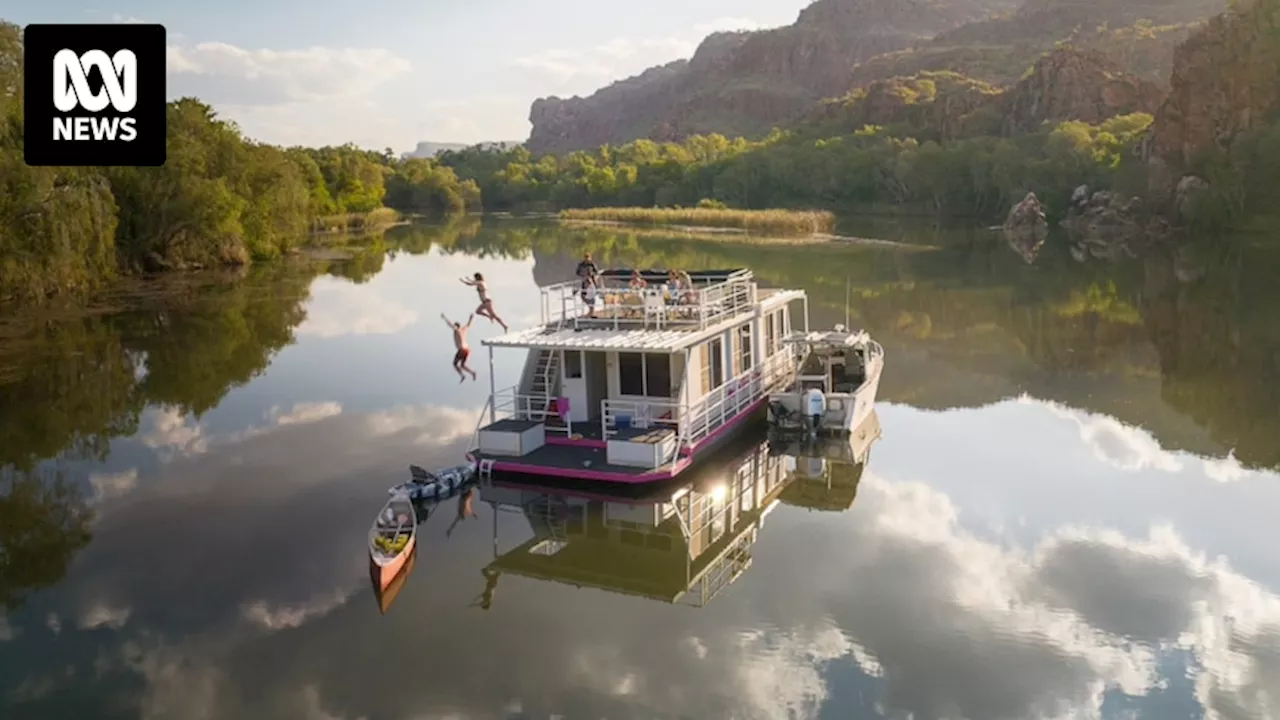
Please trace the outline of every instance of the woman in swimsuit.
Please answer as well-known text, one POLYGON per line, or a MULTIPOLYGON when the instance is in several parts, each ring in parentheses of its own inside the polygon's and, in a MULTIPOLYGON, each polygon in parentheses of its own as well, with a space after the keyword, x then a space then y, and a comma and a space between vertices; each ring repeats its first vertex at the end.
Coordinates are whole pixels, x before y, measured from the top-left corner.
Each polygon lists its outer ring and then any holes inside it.
POLYGON ((492 299, 488 296, 486 283, 481 273, 476 272, 474 276, 474 280, 461 279, 462 283, 476 288, 480 299, 480 304, 475 313, 500 324, 506 333, 509 329, 505 322, 495 313, 492 299))

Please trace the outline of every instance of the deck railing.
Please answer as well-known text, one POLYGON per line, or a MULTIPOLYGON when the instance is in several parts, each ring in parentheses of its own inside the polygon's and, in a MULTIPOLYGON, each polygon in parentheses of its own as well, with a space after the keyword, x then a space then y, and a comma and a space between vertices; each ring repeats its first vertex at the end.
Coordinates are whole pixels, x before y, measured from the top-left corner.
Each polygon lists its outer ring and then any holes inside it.
POLYGON ((661 329, 669 328, 704 329, 730 317, 753 312, 757 293, 755 282, 751 271, 743 270, 730 275, 723 281, 689 289, 658 287, 635 289, 628 287, 604 287, 597 290, 596 317, 590 317, 590 308, 581 297, 582 288, 579 280, 547 286, 541 290, 541 312, 543 325, 557 327, 623 329, 628 328, 661 329))
MULTIPOLYGON (((557 408, 553 408, 551 402, 557 399, 538 394, 520 394, 518 385, 496 392, 490 399, 481 418, 481 428, 499 420, 508 419, 547 423, 549 419, 561 417, 557 408), (486 415, 492 407, 492 420, 486 415)), ((572 421, 566 417, 563 426, 546 424, 546 432, 561 432, 567 435, 572 434, 572 421)), ((479 429, 477 427, 477 443, 479 429)))
POLYGON ((683 415, 680 430, 680 447, 691 447, 707 437, 745 410, 753 403, 778 390, 789 382, 794 374, 796 361, 793 355, 787 352, 779 352, 761 362, 746 373, 725 383, 689 406, 683 415))
POLYGON ((788 385, 794 375, 796 364, 795 356, 786 351, 776 353, 738 377, 730 380, 692 403, 683 406, 674 400, 628 400, 606 399, 601 402, 602 435, 606 439, 615 433, 619 416, 630 417, 633 428, 668 427, 679 433, 677 447, 682 449, 692 447, 718 430, 756 402, 788 385))

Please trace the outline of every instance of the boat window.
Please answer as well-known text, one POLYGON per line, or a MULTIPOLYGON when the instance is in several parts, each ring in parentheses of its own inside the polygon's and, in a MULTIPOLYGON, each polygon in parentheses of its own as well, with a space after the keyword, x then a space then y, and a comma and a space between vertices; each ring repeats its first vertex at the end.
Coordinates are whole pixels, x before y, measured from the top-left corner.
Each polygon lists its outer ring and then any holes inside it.
POLYGON ((742 326, 738 329, 735 347, 736 353, 735 366, 739 373, 749 370, 753 367, 753 363, 751 341, 751 326, 748 324, 742 326))
POLYGON ((579 379, 583 377, 582 360, 582 353, 579 351, 568 351, 564 353, 565 371, 565 377, 571 379, 579 379))
POLYGON ((709 390, 718 388, 724 384, 723 339, 717 338, 708 342, 707 346, 710 357, 709 370, 710 368, 710 387, 704 390, 709 390))
POLYGON ((644 356, 645 366, 644 378, 645 384, 645 390, 644 395, 648 397, 671 397, 671 365, 669 356, 657 354, 648 354, 644 356))
POLYGON ((619 353, 619 394, 626 396, 659 397, 671 397, 671 363, 669 355, 661 354, 619 353))
POLYGON ((618 353, 619 379, 619 391, 622 396, 645 396, 644 384, 645 375, 643 354, 637 353, 618 353))
POLYGON ((776 314, 770 313, 766 318, 765 326, 766 334, 765 352, 766 356, 771 356, 776 352, 775 347, 777 343, 778 329, 777 327, 776 314))

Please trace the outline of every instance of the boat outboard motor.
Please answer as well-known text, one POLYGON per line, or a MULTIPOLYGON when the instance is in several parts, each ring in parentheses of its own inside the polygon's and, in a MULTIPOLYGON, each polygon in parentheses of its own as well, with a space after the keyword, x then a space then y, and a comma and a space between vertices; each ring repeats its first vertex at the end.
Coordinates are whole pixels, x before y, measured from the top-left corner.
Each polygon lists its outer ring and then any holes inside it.
POLYGON ((820 389, 814 388, 806 392, 804 398, 804 410, 806 419, 810 425, 808 429, 810 433, 817 433, 822 424, 822 419, 826 412, 826 400, 825 395, 820 389))

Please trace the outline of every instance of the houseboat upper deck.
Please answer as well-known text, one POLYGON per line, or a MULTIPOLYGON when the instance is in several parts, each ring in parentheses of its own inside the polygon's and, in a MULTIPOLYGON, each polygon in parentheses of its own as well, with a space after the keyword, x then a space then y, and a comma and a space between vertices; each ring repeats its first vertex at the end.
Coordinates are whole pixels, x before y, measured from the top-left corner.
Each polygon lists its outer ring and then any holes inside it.
POLYGON ((540 324, 483 341, 490 353, 491 379, 494 348, 520 348, 529 352, 519 384, 501 391, 494 385, 470 454, 482 475, 500 472, 557 476, 637 484, 672 478, 756 415, 770 394, 785 386, 794 373, 797 358, 782 340, 792 332, 793 312, 799 304, 804 328, 808 329, 807 297, 802 290, 760 289, 750 269, 680 273, 675 285, 659 284, 671 271, 610 270, 602 273, 594 304, 578 281, 542 288, 540 324))

